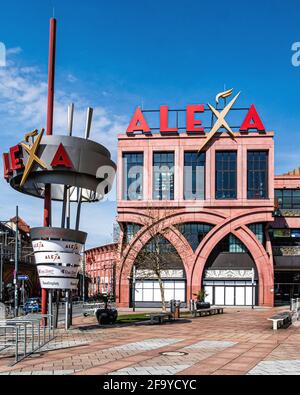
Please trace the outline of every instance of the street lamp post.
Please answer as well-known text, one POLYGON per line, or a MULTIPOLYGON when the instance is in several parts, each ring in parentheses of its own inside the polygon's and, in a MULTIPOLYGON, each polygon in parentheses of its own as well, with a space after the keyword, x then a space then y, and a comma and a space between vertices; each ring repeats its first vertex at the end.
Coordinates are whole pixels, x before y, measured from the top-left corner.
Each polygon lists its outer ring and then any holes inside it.
POLYGON ((0 300, 2 303, 3 299, 3 271, 4 273, 3 266, 3 243, 1 243, 1 255, 0 262, 1 266, 0 271, 0 300))
POLYGON ((84 304, 85 302, 85 262, 86 264, 85 258, 86 260, 85 255, 85 247, 84 245, 83 258, 83 262, 82 269, 83 273, 82 280, 83 278, 82 289, 82 300, 84 304))
POLYGON ((15 316, 18 316, 18 286, 17 282, 18 270, 18 257, 19 253, 18 248, 18 206, 16 206, 16 221, 15 240, 15 260, 14 279, 14 306, 15 316))
MULTIPOLYGON (((0 267, 0 300, 2 303, 3 299, 3 292, 4 274, 4 266, 3 257, 4 255, 3 242, 1 242, 1 248, 0 267)), ((0 231, 0 236, 5 235, 5 239, 4 244, 6 247, 7 243, 7 238, 8 232, 6 231, 0 231)))
POLYGON ((135 266, 133 266, 133 270, 132 285, 132 298, 133 312, 135 312, 136 305, 135 300, 135 290, 136 274, 136 270, 135 266))
POLYGON ((254 309, 254 303, 255 305, 254 298, 254 286, 255 272, 253 267, 252 269, 252 274, 251 278, 252 282, 251 280, 252 284, 252 309, 254 309))

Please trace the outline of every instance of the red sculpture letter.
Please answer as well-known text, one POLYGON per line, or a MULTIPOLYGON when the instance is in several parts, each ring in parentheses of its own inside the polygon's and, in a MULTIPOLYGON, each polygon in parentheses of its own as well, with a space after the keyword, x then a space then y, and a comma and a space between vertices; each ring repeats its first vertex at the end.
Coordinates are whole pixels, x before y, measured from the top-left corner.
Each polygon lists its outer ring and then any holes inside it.
POLYGON ((23 166, 22 160, 17 156, 16 155, 20 153, 20 146, 18 145, 15 146, 10 148, 11 170, 17 170, 22 168, 23 166))
POLYGON ((73 166, 73 165, 69 157, 69 156, 61 142, 58 148, 54 157, 51 163, 51 166, 54 167, 59 166, 63 166, 68 168, 72 168, 73 166))
POLYGON ((196 125, 201 125, 203 121, 199 120, 195 120, 195 113, 205 112, 204 111, 204 105, 189 105, 187 106, 186 115, 186 129, 187 133, 194 132, 204 132, 204 128, 202 127, 196 127, 196 125))
POLYGON ((265 131, 265 128, 256 110, 254 105, 252 104, 250 107, 248 112, 240 128, 240 131, 249 131, 249 129, 256 129, 259 131, 265 131))
POLYGON ((160 106, 160 129, 161 133, 177 133, 179 129, 175 128, 169 128, 168 125, 168 106, 160 106))
POLYGON ((132 134, 137 131, 141 131, 144 133, 151 133, 151 131, 148 125, 140 108, 138 106, 135 112, 127 129, 127 134, 132 134))

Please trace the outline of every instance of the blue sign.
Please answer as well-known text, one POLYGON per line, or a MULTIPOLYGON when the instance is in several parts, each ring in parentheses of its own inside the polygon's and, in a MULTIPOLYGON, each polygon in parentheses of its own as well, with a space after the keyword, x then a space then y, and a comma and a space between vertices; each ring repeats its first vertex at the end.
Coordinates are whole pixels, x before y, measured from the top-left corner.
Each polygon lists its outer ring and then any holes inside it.
POLYGON ((291 231, 291 236, 294 237, 300 237, 300 230, 296 229, 291 231))
POLYGON ((18 275, 18 277, 17 277, 19 281, 25 281, 29 280, 29 277, 26 275, 18 275))

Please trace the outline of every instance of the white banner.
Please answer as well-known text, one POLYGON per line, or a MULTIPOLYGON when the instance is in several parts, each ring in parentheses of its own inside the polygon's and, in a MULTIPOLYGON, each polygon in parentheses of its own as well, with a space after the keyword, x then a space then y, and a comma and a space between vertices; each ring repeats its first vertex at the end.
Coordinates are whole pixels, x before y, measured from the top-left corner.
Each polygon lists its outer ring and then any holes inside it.
MULTIPOLYGON (((172 270, 161 270, 161 278, 182 278, 184 277, 184 273, 183 270, 179 269, 180 270, 174 269, 172 270)), ((148 269, 137 269, 136 272, 135 277, 138 278, 142 278, 147 279, 147 278, 151 279, 153 278, 157 278, 157 275, 152 271, 148 269)))
POLYGON ((77 254, 70 253, 64 252, 36 252, 35 255, 35 260, 36 264, 51 264, 64 265, 64 266, 68 264, 74 266, 79 266, 81 262, 81 255, 77 254))
POLYGON ((50 289, 77 289, 78 283, 78 279, 60 278, 54 278, 48 277, 50 278, 40 278, 41 288, 50 289))
POLYGON ((79 270, 79 267, 73 267, 55 266, 39 265, 37 268, 39 276, 56 277, 71 277, 76 278, 79 270))
POLYGON ((51 252, 66 252, 81 253, 83 245, 75 242, 68 241, 52 240, 53 241, 47 240, 36 240, 32 242, 32 244, 34 252, 46 251, 51 252))

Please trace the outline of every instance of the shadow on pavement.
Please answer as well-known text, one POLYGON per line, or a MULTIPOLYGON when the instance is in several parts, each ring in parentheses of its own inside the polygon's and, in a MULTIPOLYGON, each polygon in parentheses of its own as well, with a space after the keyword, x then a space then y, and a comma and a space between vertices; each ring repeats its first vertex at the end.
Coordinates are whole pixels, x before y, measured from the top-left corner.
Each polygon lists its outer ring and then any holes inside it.
MULTIPOLYGON (((76 329, 80 331, 92 330, 103 329, 120 328, 132 326, 146 326, 151 325, 149 320, 145 321, 132 323, 125 323, 106 325, 101 325, 97 324, 81 326, 77 327, 76 329)), ((162 324, 159 325, 165 326, 166 325, 172 325, 188 323, 193 322, 189 319, 180 319, 172 321, 166 322, 162 324)), ((158 326, 159 324, 153 324, 154 326, 158 326)))

